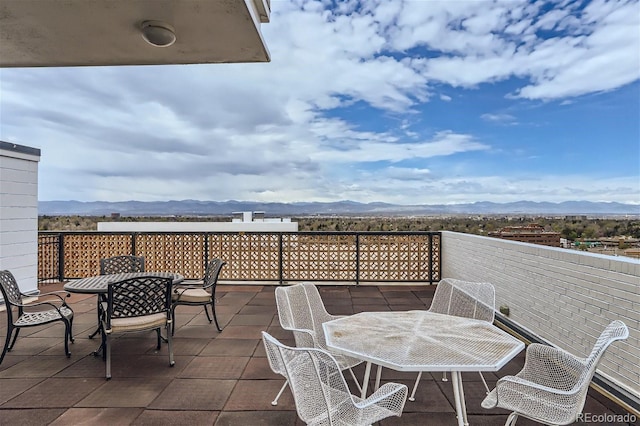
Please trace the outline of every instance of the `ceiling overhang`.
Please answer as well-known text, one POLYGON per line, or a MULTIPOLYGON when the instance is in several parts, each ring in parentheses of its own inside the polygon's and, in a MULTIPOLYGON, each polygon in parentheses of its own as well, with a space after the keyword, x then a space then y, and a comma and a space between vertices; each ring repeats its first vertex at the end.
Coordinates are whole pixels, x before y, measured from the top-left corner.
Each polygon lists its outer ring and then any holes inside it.
POLYGON ((259 27, 270 20, 270 0, 0 0, 0 67, 47 67, 182 64, 211 63, 267 62, 271 59, 259 27), (150 20, 164 22, 175 29, 176 42, 168 47, 151 46, 142 36, 141 23, 150 20))

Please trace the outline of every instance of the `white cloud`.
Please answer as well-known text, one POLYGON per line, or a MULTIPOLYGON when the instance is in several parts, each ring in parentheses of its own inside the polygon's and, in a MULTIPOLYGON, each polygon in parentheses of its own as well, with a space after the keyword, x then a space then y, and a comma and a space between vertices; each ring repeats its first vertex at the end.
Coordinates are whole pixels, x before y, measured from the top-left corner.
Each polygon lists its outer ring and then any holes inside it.
POLYGON ((481 118, 486 121, 491 122, 502 124, 517 124, 517 121, 515 117, 509 114, 501 113, 495 114, 489 113, 481 114, 481 118))
MULTIPOLYGON (((580 194, 582 199, 597 199, 606 193, 611 201, 639 201, 631 178, 606 179, 575 175, 562 184, 559 175, 529 179, 480 175, 459 166, 462 157, 496 151, 493 140, 470 131, 464 123, 442 125, 420 109, 434 97, 443 108, 466 102, 483 87, 499 82, 513 82, 508 91, 491 95, 502 99, 508 94, 517 101, 558 99, 567 104, 577 96, 616 89, 638 80, 640 73, 639 5, 637 1, 591 1, 582 12, 575 2, 542 13, 539 4, 521 0, 481 1, 343 1, 332 12, 325 9, 326 2, 301 1, 272 1, 272 21, 262 26, 273 60, 267 64, 227 64, 191 66, 38 69, 1 70, 0 139, 42 148, 39 191, 41 199, 128 200, 199 199, 285 201, 354 199, 358 201, 419 202, 512 201, 523 198, 554 201, 580 194), (391 118, 399 124, 393 129, 382 123, 391 118), (434 167, 436 161, 450 161, 449 167, 434 167), (443 170, 460 170, 453 178, 443 170), (542 36, 541 30, 553 33, 552 38, 542 36)), ((493 123, 516 124, 514 114, 485 113, 480 118, 493 123)), ((502 110, 488 106, 482 110, 502 110)))

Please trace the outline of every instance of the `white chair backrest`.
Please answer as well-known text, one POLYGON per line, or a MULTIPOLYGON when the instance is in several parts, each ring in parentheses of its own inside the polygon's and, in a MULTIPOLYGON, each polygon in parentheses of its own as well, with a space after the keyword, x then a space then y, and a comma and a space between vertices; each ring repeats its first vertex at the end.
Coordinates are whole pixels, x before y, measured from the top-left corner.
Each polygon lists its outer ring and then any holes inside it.
MULTIPOLYGON (((614 320, 605 328, 596 341, 589 356, 585 358, 576 358, 577 362, 582 363, 581 368, 580 375, 573 388, 580 388, 578 393, 582 399, 582 405, 577 409, 576 414, 582 411, 590 383, 595 373, 595 371, 603 355, 608 347, 614 342, 618 340, 624 340, 628 338, 629 334, 628 328, 622 321, 614 320)), ((572 391, 576 389, 563 389, 568 391, 572 391)))
POLYGON ((277 287, 275 291, 276 301, 280 323, 283 328, 289 330, 301 329, 310 331, 314 342, 309 341, 309 334, 297 333, 294 330, 294 337, 296 340, 296 346, 301 347, 318 347, 324 349, 326 346, 322 324, 331 319, 327 313, 317 288, 312 283, 303 283, 284 287, 277 287))
POLYGON ((462 317, 477 319, 493 323, 495 316, 495 289, 492 284, 484 282, 472 282, 453 279, 449 278, 444 278, 438 284, 429 311, 444 314, 462 317))
POLYGON ((300 418, 306 423, 323 424, 355 424, 348 416, 353 415, 355 406, 353 398, 335 359, 325 351, 308 348, 292 348, 284 345, 268 334, 262 331, 263 340, 272 370, 277 373, 284 369, 295 400, 296 409, 300 418))

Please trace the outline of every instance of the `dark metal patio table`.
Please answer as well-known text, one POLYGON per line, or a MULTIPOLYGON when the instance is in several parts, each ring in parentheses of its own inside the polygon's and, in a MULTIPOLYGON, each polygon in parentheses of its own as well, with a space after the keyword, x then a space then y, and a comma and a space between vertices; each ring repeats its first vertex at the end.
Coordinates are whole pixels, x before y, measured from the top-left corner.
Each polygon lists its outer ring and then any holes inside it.
POLYGON ((72 293, 95 294, 106 294, 108 290, 108 285, 113 283, 132 278, 144 276, 152 276, 169 278, 173 278, 173 285, 179 284, 185 279, 181 274, 165 272, 131 272, 129 273, 123 273, 103 275, 99 275, 71 281, 64 285, 64 290, 72 293))

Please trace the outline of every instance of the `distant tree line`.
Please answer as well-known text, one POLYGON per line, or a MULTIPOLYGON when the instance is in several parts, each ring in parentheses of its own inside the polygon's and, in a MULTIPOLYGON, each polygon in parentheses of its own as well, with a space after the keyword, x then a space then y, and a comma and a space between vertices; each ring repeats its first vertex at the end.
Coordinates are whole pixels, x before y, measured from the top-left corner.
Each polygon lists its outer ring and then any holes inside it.
MULTIPOLYGON (((640 238, 640 220, 623 218, 554 218, 529 216, 515 217, 485 216, 464 217, 460 216, 408 217, 383 217, 316 216, 312 217, 292 217, 291 220, 298 222, 299 231, 343 231, 347 232, 384 231, 441 231, 445 230, 480 235, 484 235, 508 226, 521 226, 533 223, 541 224, 546 230, 560 233, 561 237, 571 240, 603 238, 624 236, 634 238, 640 238)), ((145 217, 125 217, 113 218, 109 216, 39 216, 39 231, 78 231, 97 230, 97 222, 120 221, 132 222, 139 221, 161 221, 165 222, 176 221, 202 221, 225 222, 231 221, 229 216, 213 216, 201 217, 179 216, 145 217)))

